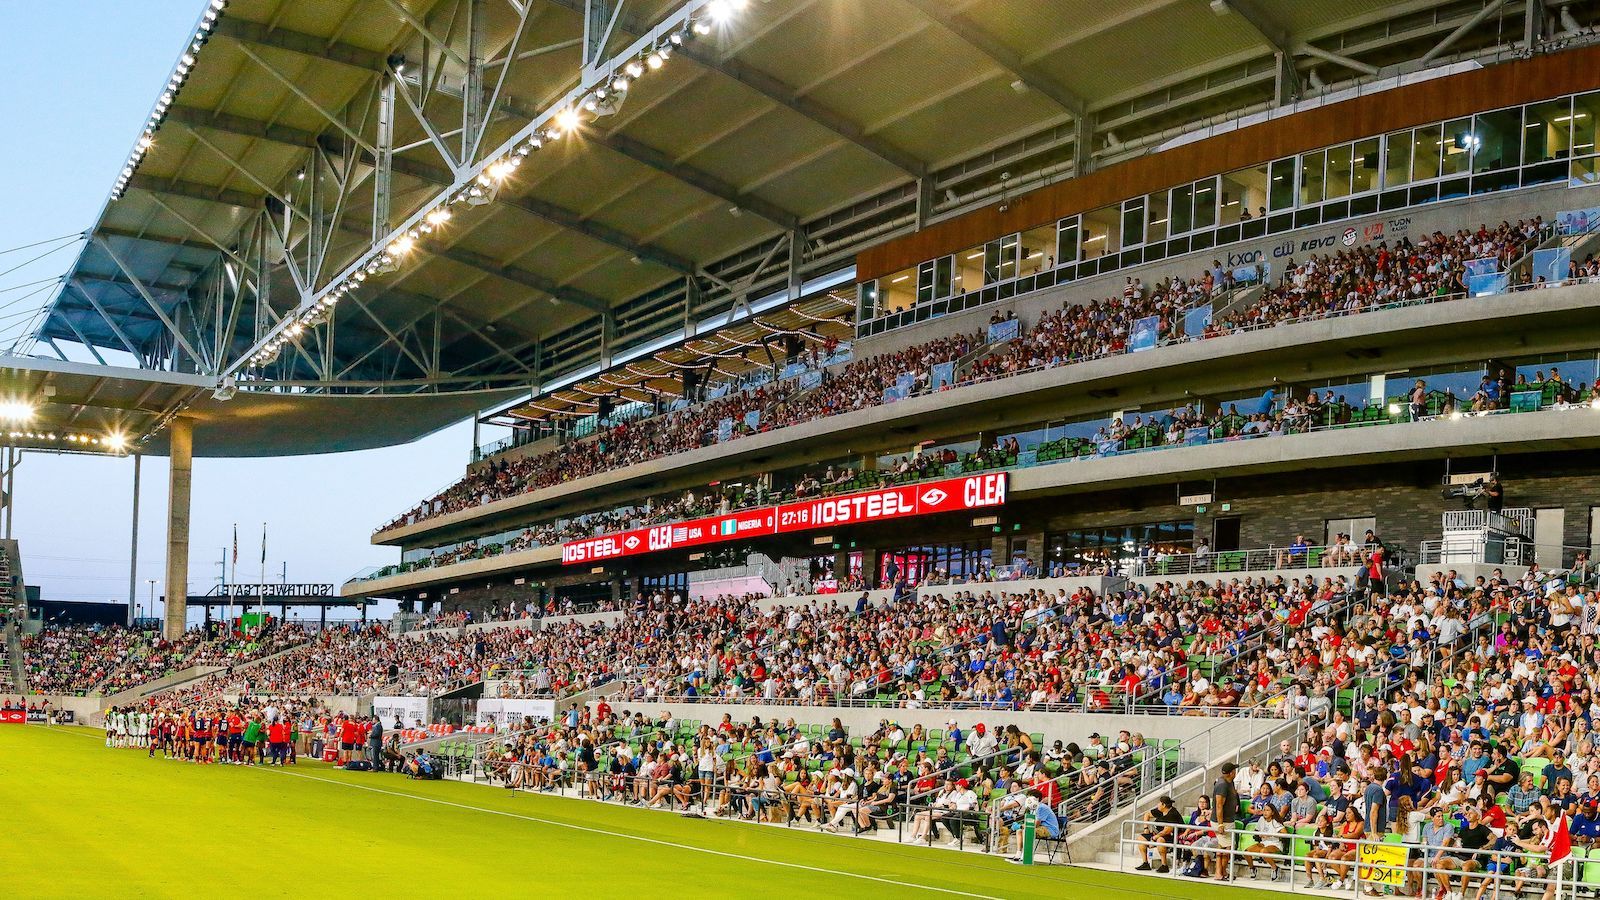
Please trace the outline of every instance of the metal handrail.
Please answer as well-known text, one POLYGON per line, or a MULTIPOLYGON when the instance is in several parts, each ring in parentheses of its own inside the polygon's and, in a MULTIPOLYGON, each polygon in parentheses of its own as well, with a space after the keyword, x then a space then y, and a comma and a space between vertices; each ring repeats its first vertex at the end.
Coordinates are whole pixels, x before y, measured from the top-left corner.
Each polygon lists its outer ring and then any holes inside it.
MULTIPOLYGON (((1493 896, 1511 895, 1514 886, 1531 887, 1535 896, 1549 888, 1557 898, 1576 900, 1579 886, 1587 887, 1574 867, 1569 871, 1571 857, 1540 878, 1523 872, 1529 866, 1547 864, 1549 853, 1488 850, 1470 851, 1457 847, 1448 848, 1447 855, 1474 854, 1482 860, 1500 859, 1517 862, 1515 873, 1491 872, 1483 865, 1467 873, 1460 868, 1438 868, 1436 858, 1421 841, 1404 840, 1395 841, 1367 836, 1352 840, 1336 836, 1321 839, 1355 847, 1355 857, 1326 863, 1351 873, 1346 887, 1331 889, 1342 895, 1357 897, 1377 894, 1387 887, 1398 887, 1416 879, 1422 889, 1417 896, 1431 897, 1442 878, 1458 883, 1464 878, 1483 883, 1493 896), (1399 853, 1400 862, 1392 862, 1392 853, 1399 853)), ((1203 845, 1203 840, 1219 838, 1216 826, 1161 822, 1136 817, 1122 824, 1118 844, 1118 870, 1128 871, 1128 858, 1138 856, 1142 847, 1166 846, 1169 852, 1188 851, 1209 862, 1221 853, 1231 870, 1244 860, 1243 848, 1236 843, 1244 833, 1230 828, 1225 832, 1230 846, 1203 845), (1172 841, 1151 842, 1141 834, 1145 829, 1174 831, 1172 841), (1196 836, 1186 840, 1180 836, 1188 834, 1196 836)), ((1307 864, 1309 857, 1294 852, 1296 841, 1309 838, 1287 828, 1275 838, 1286 850, 1249 854, 1260 864, 1276 871, 1280 866, 1288 875, 1287 889, 1291 893, 1313 890, 1325 895, 1330 889, 1298 877, 1297 870, 1307 864)), ((1181 878, 1175 866, 1170 874, 1151 874, 1159 878, 1181 878)))

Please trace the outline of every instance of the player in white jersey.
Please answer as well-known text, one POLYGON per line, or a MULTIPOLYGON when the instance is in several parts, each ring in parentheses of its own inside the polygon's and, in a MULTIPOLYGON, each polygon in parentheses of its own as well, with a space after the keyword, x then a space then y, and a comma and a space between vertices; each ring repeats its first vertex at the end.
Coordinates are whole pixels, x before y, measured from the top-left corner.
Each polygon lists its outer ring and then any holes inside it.
POLYGON ((105 746, 109 748, 115 746, 115 738, 116 734, 115 723, 115 719, 117 712, 116 708, 112 707, 106 711, 104 719, 105 735, 105 746))
POLYGON ((133 747, 144 748, 148 745, 149 724, 150 718, 148 712, 141 710, 135 712, 132 716, 132 723, 133 747))

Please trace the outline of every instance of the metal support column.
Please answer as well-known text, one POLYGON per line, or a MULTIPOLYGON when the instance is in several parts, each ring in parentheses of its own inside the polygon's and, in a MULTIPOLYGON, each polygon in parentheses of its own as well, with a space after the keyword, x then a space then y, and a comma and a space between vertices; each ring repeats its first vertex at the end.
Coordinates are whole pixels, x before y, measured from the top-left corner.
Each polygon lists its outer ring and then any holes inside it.
POLYGON ((180 639, 186 628, 190 510, 192 479, 192 420, 181 416, 173 419, 168 429, 170 440, 170 464, 165 591, 166 601, 164 612, 165 634, 169 640, 180 639))
POLYGON ((917 180, 917 195, 915 229, 920 230, 930 224, 936 202, 934 178, 930 175, 925 175, 917 180))
POLYGON ((14 499, 15 471, 21 454, 14 447, 7 447, 5 462, 5 503, 4 507, 5 517, 5 539, 10 540, 12 536, 14 519, 14 499))
POLYGON ((141 454, 133 454, 133 479, 130 554, 128 606, 128 624, 130 628, 134 623, 136 602, 139 518, 141 491, 141 454))
POLYGON ((392 184, 392 171, 396 109, 397 76, 393 73, 385 73, 380 94, 377 129, 377 151, 374 175, 373 238, 374 244, 380 241, 392 231, 391 212, 392 184))
POLYGON ((802 275, 806 242, 805 234, 799 229, 794 229, 789 232, 788 275, 788 296, 791 303, 800 299, 803 280, 802 275))
POLYGON ((1095 129, 1093 116, 1086 115, 1077 119, 1074 124, 1075 129, 1073 153, 1074 170, 1073 177, 1081 177, 1093 169, 1093 140, 1095 129))
POLYGON ((598 61, 603 58, 610 31, 610 26, 618 0, 586 0, 585 7, 582 62, 585 69, 592 67, 598 61))
POLYGON ((685 290, 683 314, 683 330, 685 339, 695 338, 696 328, 696 311, 700 304, 702 299, 701 287, 698 279, 694 275, 685 276, 685 290))
POLYGON ((610 368, 613 354, 613 346, 615 335, 615 320, 613 315, 609 311, 602 313, 601 317, 600 364, 602 370, 610 368))
POLYGON ((468 28, 468 48, 463 98, 463 131, 461 137, 461 150, 458 158, 463 166, 472 166, 476 139, 484 120, 484 58, 487 24, 487 11, 483 0, 467 0, 468 28))

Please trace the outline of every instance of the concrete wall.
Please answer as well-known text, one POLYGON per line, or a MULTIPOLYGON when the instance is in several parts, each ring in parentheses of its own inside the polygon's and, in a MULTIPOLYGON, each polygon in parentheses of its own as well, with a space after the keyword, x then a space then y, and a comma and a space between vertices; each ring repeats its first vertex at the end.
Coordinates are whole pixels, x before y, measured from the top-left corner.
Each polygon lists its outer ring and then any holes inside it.
MULTIPOLYGON (((387 576, 375 579, 346 583, 340 587, 341 597, 359 596, 364 597, 382 596, 394 591, 447 583, 482 574, 489 574, 515 568, 560 561, 561 556, 560 545, 536 548, 387 576)), ((429 596, 430 600, 446 600, 450 596, 447 592, 437 597, 429 596)))
POLYGON ((1136 576, 1130 577, 1127 581, 1148 589, 1155 585, 1169 582, 1181 585, 1204 580, 1207 584, 1224 583, 1247 578, 1269 580, 1280 576, 1286 581, 1310 579, 1317 583, 1342 576, 1349 582, 1354 583, 1359 566, 1340 567, 1324 567, 1292 569, 1273 569, 1253 571, 1210 573, 1206 572, 1183 574, 1136 576))
POLYGON ((1090 733, 1114 736, 1123 729, 1143 734, 1150 741, 1173 738, 1189 740, 1228 720, 1202 717, 1075 713, 1046 713, 994 710, 902 709, 886 707, 856 708, 751 704, 634 702, 612 697, 609 701, 615 711, 642 712, 652 716, 667 710, 680 719, 694 719, 714 725, 727 713, 737 722, 747 722, 754 716, 764 721, 794 719, 798 724, 828 724, 837 716, 853 736, 863 736, 877 729, 881 719, 896 721, 908 730, 916 723, 928 728, 945 728, 952 719, 968 732, 979 721, 991 727, 1013 724, 1026 733, 1043 732, 1047 743, 1057 740, 1087 745, 1090 733))
POLYGON ((597 623, 614 624, 621 621, 629 613, 625 610, 610 611, 560 616, 548 616, 541 620, 543 628, 552 628, 571 623, 586 625, 597 623))

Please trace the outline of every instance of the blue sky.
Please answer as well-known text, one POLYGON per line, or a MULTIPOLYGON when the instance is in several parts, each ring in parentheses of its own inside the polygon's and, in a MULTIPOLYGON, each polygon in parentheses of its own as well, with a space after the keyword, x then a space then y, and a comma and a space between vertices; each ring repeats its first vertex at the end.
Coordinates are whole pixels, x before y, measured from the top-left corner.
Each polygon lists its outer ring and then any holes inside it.
MULTIPOLYGON (((203 0, 72 0, 60 3, 0 2, 0 34, 6 35, 7 74, 0 86, 0 107, 9 128, 0 153, 0 251, 85 230, 95 218, 203 6, 203 0)), ((193 492, 190 585, 198 593, 217 580, 217 561, 239 523, 240 581, 258 578, 262 524, 268 528, 268 576, 275 579, 285 562, 290 581, 342 581, 357 569, 396 561, 399 551, 369 545, 370 528, 462 473, 471 440, 470 424, 462 423, 410 445, 361 453, 263 460, 196 460, 193 492)), ((51 599, 125 600, 128 594, 132 460, 31 453, 17 470, 15 536, 21 540, 25 575, 51 599)), ((144 461, 137 584, 141 604, 150 589, 145 580, 163 578, 167 478, 165 457, 144 461)), ((0 278, 0 289, 62 274, 73 258, 73 246, 0 278)), ((28 317, 12 315, 38 305, 49 295, 42 294, 0 311, 0 347, 8 346, 28 317)), ((48 247, 0 255, 0 272, 22 262, 48 247)), ((14 302, 28 290, 0 292, 0 304, 14 302)))

